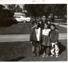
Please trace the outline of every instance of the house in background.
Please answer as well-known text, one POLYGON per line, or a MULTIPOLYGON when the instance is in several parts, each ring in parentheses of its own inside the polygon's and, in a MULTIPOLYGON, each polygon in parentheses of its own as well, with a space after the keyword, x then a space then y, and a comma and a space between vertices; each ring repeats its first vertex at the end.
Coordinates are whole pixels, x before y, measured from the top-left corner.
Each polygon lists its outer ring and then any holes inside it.
POLYGON ((14 17, 18 17, 21 16, 25 17, 25 13, 18 12, 14 12, 14 17))

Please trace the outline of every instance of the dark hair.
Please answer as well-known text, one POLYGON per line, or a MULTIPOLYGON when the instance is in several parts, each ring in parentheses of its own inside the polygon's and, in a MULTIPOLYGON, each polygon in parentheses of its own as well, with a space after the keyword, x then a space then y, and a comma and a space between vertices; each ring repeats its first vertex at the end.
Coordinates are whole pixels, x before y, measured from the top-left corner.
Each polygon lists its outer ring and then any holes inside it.
POLYGON ((53 26, 56 30, 56 26, 53 24, 51 24, 50 27, 53 26))
POLYGON ((47 24, 49 21, 51 25, 51 21, 49 20, 47 20, 47 24))
POLYGON ((40 27, 40 23, 37 23, 37 26, 40 27))
POLYGON ((52 22, 49 20, 47 20, 47 22, 52 22))
POLYGON ((44 27, 45 25, 46 24, 47 26, 48 29, 48 23, 45 23, 44 22, 44 27))
POLYGON ((32 25, 36 24, 38 23, 34 21, 33 20, 32 25))
POLYGON ((46 21, 44 24, 48 25, 48 23, 46 21))

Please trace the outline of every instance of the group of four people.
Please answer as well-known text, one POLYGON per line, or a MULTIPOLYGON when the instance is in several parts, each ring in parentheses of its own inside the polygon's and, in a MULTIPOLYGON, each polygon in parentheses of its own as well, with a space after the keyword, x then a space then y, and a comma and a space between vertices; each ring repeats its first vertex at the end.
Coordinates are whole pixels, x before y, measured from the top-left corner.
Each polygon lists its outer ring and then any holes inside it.
POLYGON ((57 58, 59 54, 58 38, 59 37, 58 32, 58 31, 54 24, 51 24, 50 21, 47 21, 46 23, 46 16, 43 16, 42 19, 43 20, 41 20, 37 23, 35 22, 33 23, 34 25, 31 30, 30 39, 31 44, 32 42, 32 48, 33 56, 37 56, 38 55, 39 56, 40 55, 40 51, 43 50, 42 58, 43 57, 48 57, 50 54, 51 57, 55 55, 56 55, 57 58))

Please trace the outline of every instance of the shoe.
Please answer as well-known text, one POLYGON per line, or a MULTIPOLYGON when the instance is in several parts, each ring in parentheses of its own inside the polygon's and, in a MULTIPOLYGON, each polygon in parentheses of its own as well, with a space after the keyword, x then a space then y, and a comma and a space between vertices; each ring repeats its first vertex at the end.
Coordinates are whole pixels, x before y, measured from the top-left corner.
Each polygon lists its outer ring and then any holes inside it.
POLYGON ((45 57, 45 55, 42 55, 42 57, 45 57))
POLYGON ((60 56, 56 55, 56 59, 57 58, 60 56))
POLYGON ((45 54, 43 54, 42 57, 45 57, 45 54))
POLYGON ((50 55, 52 57, 55 55, 50 55))
POLYGON ((39 54, 36 55, 39 56, 39 54))
POLYGON ((45 56, 47 59, 48 55, 48 54, 46 54, 45 56))
POLYGON ((46 57, 44 56, 47 54, 43 53, 42 57, 46 57))
POLYGON ((35 57, 37 55, 34 54, 31 56, 35 57))

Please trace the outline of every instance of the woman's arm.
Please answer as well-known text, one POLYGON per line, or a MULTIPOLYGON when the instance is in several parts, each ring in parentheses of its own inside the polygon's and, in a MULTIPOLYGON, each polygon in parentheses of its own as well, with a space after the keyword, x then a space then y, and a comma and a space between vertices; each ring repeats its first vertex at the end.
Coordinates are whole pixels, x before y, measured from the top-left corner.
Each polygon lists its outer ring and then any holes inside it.
POLYGON ((33 27, 31 30, 30 37, 30 41, 33 41, 33 27))

